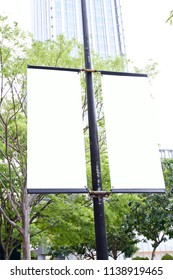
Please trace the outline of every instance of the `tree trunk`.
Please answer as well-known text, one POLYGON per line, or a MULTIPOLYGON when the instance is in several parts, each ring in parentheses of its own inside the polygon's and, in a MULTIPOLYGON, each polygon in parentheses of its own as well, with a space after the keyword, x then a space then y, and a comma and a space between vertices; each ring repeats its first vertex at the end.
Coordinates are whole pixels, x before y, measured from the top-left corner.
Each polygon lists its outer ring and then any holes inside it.
POLYGON ((112 248, 113 259, 116 260, 117 260, 118 255, 118 251, 114 248, 112 248))
POLYGON ((156 259, 155 258, 155 256, 156 248, 158 247, 154 247, 152 252, 151 259, 152 260, 156 259))
POLYGON ((30 223, 30 210, 28 198, 27 189, 25 186, 23 190, 22 205, 22 230, 23 232, 22 237, 23 241, 22 248, 22 255, 23 255, 22 259, 25 260, 29 260, 31 259, 30 246, 30 231, 29 227, 30 223))
POLYGON ((9 257, 8 250, 7 248, 4 252, 4 260, 9 260, 9 257))
POLYGON ((9 260, 8 248, 4 247, 6 248, 2 247, 1 248, 1 252, 2 258, 0 259, 5 260, 9 260))

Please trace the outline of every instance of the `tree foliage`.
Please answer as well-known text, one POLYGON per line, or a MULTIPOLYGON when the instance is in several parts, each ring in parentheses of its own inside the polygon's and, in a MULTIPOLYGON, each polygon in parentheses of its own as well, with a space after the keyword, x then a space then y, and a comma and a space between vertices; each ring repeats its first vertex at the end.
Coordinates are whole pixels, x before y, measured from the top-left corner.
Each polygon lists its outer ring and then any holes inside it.
POLYGON ((143 236, 145 240, 151 240, 153 249, 151 256, 151 260, 155 258, 155 253, 157 248, 161 243, 166 241, 169 239, 173 238, 173 199, 172 195, 173 183, 173 159, 162 159, 162 166, 163 172, 166 188, 165 194, 151 194, 139 195, 140 199, 139 201, 136 201, 131 204, 131 213, 128 220, 131 220, 135 231, 137 231, 138 235, 143 236))
POLYGON ((159 245, 163 242, 167 241, 169 238, 173 238, 173 205, 166 194, 159 195, 153 194, 148 195, 144 195, 141 197, 141 201, 133 203, 131 207, 132 212, 131 214, 131 218, 134 224, 134 227, 138 234, 145 237, 145 239, 150 240, 153 248, 153 251, 150 259, 154 259, 156 250, 159 245))
POLYGON ((173 10, 171 10, 169 16, 166 21, 167 24, 169 21, 170 25, 172 25, 173 17, 173 10))
POLYGON ((16 235, 16 231, 25 241, 23 244, 23 251, 26 252, 26 243, 30 241, 26 239, 26 232, 29 231, 27 224, 28 216, 28 204, 26 200, 26 129, 26 78, 24 74, 26 43, 25 44, 26 35, 21 31, 15 22, 12 27, 7 23, 7 18, 0 17, 1 26, 0 29, 1 34, 0 47, 0 84, 1 88, 0 99, 0 174, 1 192, 0 190, 1 201, 0 205, 1 225, 1 245, 4 252, 5 258, 8 258, 13 248, 12 244, 17 243, 17 241, 9 243, 13 234, 19 239, 16 235), (9 232, 3 229, 9 227, 9 232))
POLYGON ((132 225, 127 218, 128 215, 130 210, 129 201, 134 201, 132 202, 138 201, 138 197, 134 195, 128 195, 124 194, 122 195, 117 195, 111 196, 108 200, 105 205, 106 211, 106 218, 108 246, 109 254, 113 259, 117 259, 120 255, 120 254, 124 254, 125 257, 131 257, 137 250, 138 249, 137 244, 139 240, 138 239, 134 231, 133 232, 133 227, 132 225))
POLYGON ((40 216, 35 222, 35 226, 42 236, 45 245, 50 255, 57 256, 55 255, 69 253, 83 257, 89 257, 89 250, 95 248, 94 241, 94 233, 93 218, 92 203, 90 199, 83 195, 54 195, 50 197, 52 201, 53 198, 53 203, 50 204, 49 208, 45 209, 40 216), (45 236, 49 237, 45 241, 45 236))

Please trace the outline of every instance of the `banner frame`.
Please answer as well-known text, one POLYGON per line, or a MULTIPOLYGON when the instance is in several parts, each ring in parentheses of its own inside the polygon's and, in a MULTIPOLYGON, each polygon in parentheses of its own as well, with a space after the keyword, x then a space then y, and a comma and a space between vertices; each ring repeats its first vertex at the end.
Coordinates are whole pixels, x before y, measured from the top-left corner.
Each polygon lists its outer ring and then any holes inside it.
MULTIPOLYGON (((156 188, 152 187, 153 188, 146 187, 148 188, 141 187, 143 188, 131 188, 125 187, 121 188, 117 186, 115 186, 111 184, 111 193, 115 194, 117 193, 121 194, 125 193, 129 193, 133 194, 134 193, 139 194, 137 193, 142 193, 147 194, 145 193, 152 194, 152 193, 159 194, 164 194, 166 191, 166 187, 160 188, 161 187, 156 188)), ((105 75, 114 76, 131 77, 148 78, 148 75, 144 73, 140 73, 122 72, 106 71, 102 70, 104 71, 101 70, 100 73, 102 76, 105 75)), ((163 171, 162 170, 162 175, 163 175, 163 171)), ((163 177, 163 181, 164 181, 164 177, 163 177)), ((104 102, 104 97, 103 100, 104 102)), ((108 157, 109 159, 109 156, 108 157)), ((165 185, 165 182, 164 183, 165 185)))
MULTIPOLYGON (((84 185, 83 187, 79 188, 72 188, 68 187, 64 188, 27 188, 27 193, 30 194, 85 194, 89 193, 88 187, 84 185)), ((83 70, 82 69, 74 68, 66 68, 60 67, 44 66, 31 65, 27 65, 27 69, 50 70, 58 71, 75 72, 78 74, 79 73, 83 70)))

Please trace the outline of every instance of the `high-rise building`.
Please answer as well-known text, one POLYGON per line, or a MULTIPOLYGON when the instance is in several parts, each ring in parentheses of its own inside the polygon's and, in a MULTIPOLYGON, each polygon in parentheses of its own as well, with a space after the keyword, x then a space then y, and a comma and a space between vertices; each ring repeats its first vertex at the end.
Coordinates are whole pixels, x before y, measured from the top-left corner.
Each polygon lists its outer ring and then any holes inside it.
MULTIPOLYGON (((79 42, 83 42, 82 27, 81 0, 32 0, 32 28, 35 39, 43 41, 49 39, 56 39, 56 36, 63 33, 67 39, 76 38, 79 42)), ((99 53, 102 57, 106 58, 109 56, 116 57, 125 54, 125 49, 120 2, 120 0, 86 0, 88 14, 89 30, 91 38, 91 44, 96 53, 99 53)))

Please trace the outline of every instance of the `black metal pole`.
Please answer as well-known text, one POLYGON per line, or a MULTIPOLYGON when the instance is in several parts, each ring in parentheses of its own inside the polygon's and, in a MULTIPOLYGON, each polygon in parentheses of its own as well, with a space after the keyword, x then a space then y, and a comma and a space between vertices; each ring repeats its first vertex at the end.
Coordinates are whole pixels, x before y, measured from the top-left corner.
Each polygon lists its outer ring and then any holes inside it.
MULTIPOLYGON (((91 164, 92 176, 92 187, 93 191, 97 191, 98 193, 102 191, 102 182, 101 173, 100 158, 98 138, 97 122, 93 84, 92 71, 86 71, 87 100, 88 106, 89 133, 90 141, 91 164)), ((98 195, 93 198, 95 229, 96 246, 97 258, 99 260, 107 260, 108 258, 106 231, 105 221, 103 197, 100 195, 98 195)), ((82 12, 83 31, 84 43, 85 69, 92 69, 90 50, 89 36, 88 25, 86 2, 85 0, 81 0, 82 12)))

